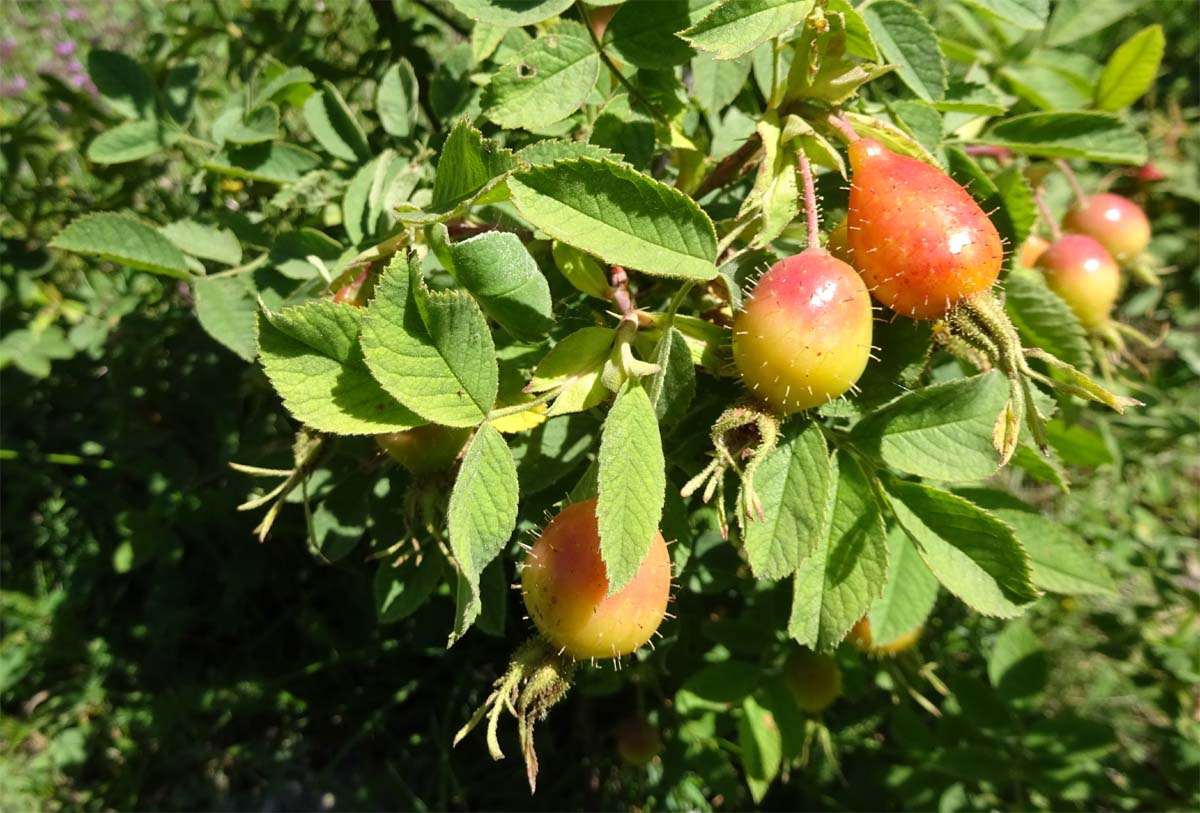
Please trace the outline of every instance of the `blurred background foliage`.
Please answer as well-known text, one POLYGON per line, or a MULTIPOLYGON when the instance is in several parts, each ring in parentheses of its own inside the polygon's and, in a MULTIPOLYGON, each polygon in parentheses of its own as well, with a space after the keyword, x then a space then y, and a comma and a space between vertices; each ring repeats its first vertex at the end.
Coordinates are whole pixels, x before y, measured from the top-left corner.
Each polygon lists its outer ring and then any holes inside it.
MULTIPOLYGON (((104 208, 162 212, 167 221, 215 208, 241 228, 238 211, 262 190, 221 179, 194 179, 179 153, 107 168, 84 159, 86 144, 115 120, 97 100, 84 55, 93 47, 124 49, 144 64, 193 59, 203 68, 198 105, 218 109, 229 85, 241 86, 265 53, 339 84, 352 103, 369 68, 402 54, 412 61, 435 116, 460 107, 465 21, 445 3, 233 2, 163 4, 128 0, 1 0, 0 10, 0 463, 4 475, 0 571, 0 810, 203 809, 741 809, 751 802, 730 763, 688 746, 698 736, 730 737, 720 717, 688 714, 678 685, 714 647, 754 659, 764 645, 759 618, 787 604, 779 588, 741 594, 719 576, 738 564, 702 512, 693 520, 694 556, 712 582, 680 599, 667 670, 593 671, 539 735, 544 760, 540 793, 530 799, 513 763, 492 763, 479 740, 450 751, 450 740, 525 632, 514 592, 507 619, 445 651, 454 598, 443 594, 397 624, 379 624, 373 594, 375 567, 359 554, 333 561, 310 547, 303 512, 291 505, 264 545, 253 539, 256 517, 235 510, 253 484, 227 466, 231 459, 288 460, 293 431, 260 371, 212 341, 197 323, 187 285, 49 250, 47 241, 77 215, 104 208), (614 749, 614 724, 637 708, 655 709, 667 745, 646 769, 622 765, 614 749)), ((765 798, 767 809, 1176 809, 1200 806, 1200 716, 1197 612, 1200 608, 1200 282, 1196 226, 1200 220, 1200 101, 1195 80, 1200 39, 1192 3, 1098 4, 1099 28, 1070 47, 1096 61, 1149 21, 1165 24, 1168 50, 1155 88, 1136 115, 1166 180, 1144 184, 1124 170, 1095 167, 1084 182, 1106 182, 1144 204, 1156 229, 1151 251, 1170 272, 1161 290, 1140 289, 1122 304, 1123 317, 1144 329, 1171 322, 1165 344, 1144 353, 1147 407, 1118 418, 1078 423, 1069 504, 1049 487, 1009 484, 1091 541, 1120 584, 1118 599, 1043 599, 1022 623, 1004 625, 940 601, 915 656, 886 663, 843 649, 846 696, 825 715, 837 763, 819 753, 765 798), (949 690, 938 719, 913 702, 904 685, 933 694, 919 673, 929 663, 949 690)), ((955 4, 926 3, 943 37, 971 39, 955 4)), ((403 485, 384 478, 373 494, 382 504, 403 485)))

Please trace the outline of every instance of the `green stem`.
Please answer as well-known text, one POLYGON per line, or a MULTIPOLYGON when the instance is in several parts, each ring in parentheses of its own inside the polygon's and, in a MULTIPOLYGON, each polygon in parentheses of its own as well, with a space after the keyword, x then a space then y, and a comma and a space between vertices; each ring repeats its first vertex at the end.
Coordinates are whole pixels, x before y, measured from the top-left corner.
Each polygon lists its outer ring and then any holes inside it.
POLYGON ((753 222, 754 216, 748 214, 745 219, 735 224, 727 234, 718 242, 716 253, 719 262, 722 255, 748 226, 753 222))
POLYGON ((1061 230, 1057 222, 1049 208, 1045 200, 1041 189, 1037 189, 1034 194, 1036 204, 1044 220, 1053 240, 1057 241, 1061 236, 1061 230))
POLYGON ((265 264, 269 258, 269 254, 264 254, 251 261, 242 265, 219 272, 196 278, 199 279, 215 279, 236 276, 256 270, 265 264))
POLYGON ((580 0, 576 0, 576 8, 599 56, 611 73, 617 80, 629 93, 631 97, 639 101, 659 123, 666 127, 670 126, 669 121, 661 111, 652 103, 625 77, 605 50, 596 35, 589 16, 584 5, 580 0))
POLYGON ((179 136, 180 140, 196 145, 215 152, 220 149, 217 144, 192 135, 186 132, 180 131, 179 136))
POLYGON ((689 281, 683 284, 675 294, 670 302, 666 311, 668 317, 667 326, 668 328, 672 326, 677 311, 686 297, 690 292, 694 286, 694 282, 689 281))
POLYGON ((489 422, 499 418, 522 413, 553 400, 563 391, 565 384, 543 393, 533 400, 510 406, 492 410, 485 419, 489 422))
MULTIPOLYGON (((113 469, 114 463, 110 460, 99 458, 89 458, 67 453, 46 453, 40 457, 39 462, 49 463, 59 465, 84 466, 93 466, 103 469, 113 469)), ((0 449, 0 460, 16 460, 20 459, 19 451, 12 449, 0 449)))
POLYGON ((1055 163, 1065 176, 1077 203, 1083 204, 1086 195, 1080 184, 1078 179, 1074 172, 1065 159, 1057 159, 1055 163))

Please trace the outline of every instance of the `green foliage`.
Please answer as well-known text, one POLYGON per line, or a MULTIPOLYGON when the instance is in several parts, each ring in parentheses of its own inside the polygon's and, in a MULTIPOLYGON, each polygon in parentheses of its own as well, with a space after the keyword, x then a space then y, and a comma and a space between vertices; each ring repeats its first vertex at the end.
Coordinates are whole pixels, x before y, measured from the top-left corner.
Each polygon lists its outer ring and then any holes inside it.
POLYGON ((901 396, 868 416, 854 428, 855 434, 864 447, 875 451, 884 462, 906 473, 943 481, 958 482, 982 479, 996 471, 998 459, 990 437, 991 427, 1007 396, 1008 390, 1003 378, 994 372, 979 376, 938 384, 901 396))
POLYGON ((664 184, 618 164, 583 157, 515 173, 508 182, 515 206, 530 223, 558 240, 592 254, 609 263, 626 266, 656 275, 706 280, 715 276, 716 238, 709 217, 689 198, 664 184))
POLYGON ((758 470, 762 486, 758 491, 766 520, 747 525, 744 543, 750 566, 757 577, 775 580, 792 575, 800 564, 823 545, 827 526, 826 507, 828 503, 833 474, 828 450, 820 428, 814 423, 804 423, 785 431, 785 437, 758 470))
POLYGON ((1037 597, 1030 579, 1028 557, 1012 529, 1002 521, 970 501, 936 488, 900 481, 888 483, 890 503, 899 525, 918 548, 927 566, 947 589, 977 611, 990 616, 1009 617, 1020 614, 1023 606, 1037 597))
POLYGON ((258 319, 259 358, 268 377, 291 413, 299 420, 320 431, 349 435, 404 430, 424 422, 416 414, 391 397, 369 372, 359 344, 363 313, 353 307, 329 302, 315 302, 275 313, 264 311, 258 319))
POLYGON ((496 400, 499 374, 491 334, 482 311, 474 299, 458 291, 429 291, 412 256, 406 261, 398 254, 380 278, 375 297, 363 321, 362 350, 367 366, 383 388, 403 404, 430 422, 453 426, 474 426, 485 418, 496 400))
POLYGON ((600 537, 600 551, 607 572, 609 596, 622 590, 635 575, 658 530, 665 493, 665 464, 654 406, 642 386, 633 378, 622 386, 605 421, 597 461, 598 502, 596 511, 600 537))
POLYGON ((898 525, 889 535, 887 542, 889 554, 888 575, 883 591, 872 605, 868 614, 873 646, 885 645, 904 635, 920 629, 926 622, 935 605, 939 590, 939 582, 923 561, 917 548, 898 525))
POLYGON ((503 127, 536 129, 556 123, 581 108, 595 84, 600 68, 600 58, 590 42, 583 26, 575 23, 563 23, 546 35, 532 40, 514 56, 513 61, 502 68, 489 82, 481 100, 484 116, 503 127))
POLYGON ((1096 106, 1103 110, 1121 110, 1145 94, 1152 84, 1161 62, 1165 46, 1163 30, 1159 24, 1142 30, 1120 46, 1105 65, 1096 87, 1096 106))
POLYGON ((882 510, 862 467, 852 456, 840 455, 834 458, 834 468, 821 535, 812 553, 801 560, 795 572, 793 603, 787 632, 798 642, 815 648, 830 649, 843 639, 855 622, 866 614, 872 602, 882 589, 888 558, 882 510))
POLYGON ((17 3, 6 17, 0 111, 0 462, 4 477, 0 661, 0 809, 279 809, 1180 809, 1197 806, 1194 544, 1200 521, 1193 496, 1200 423, 1195 225, 1198 205, 1194 20, 1131 0, 964 0, 958 3, 824 0, 629 0, 613 10, 568 0, 168 4, 17 3), (1113 354, 1031 270, 1006 257, 1002 303, 1038 377, 1033 402, 1049 417, 1044 451, 1022 431, 1008 466, 995 449, 1016 385, 946 337, 945 325, 877 317, 872 360, 854 392, 805 415, 713 433, 752 398, 734 376, 727 328, 765 267, 806 247, 801 155, 815 168, 822 231, 831 232, 846 206, 845 126, 947 171, 973 194, 1015 254, 1029 234, 1050 234, 1034 195, 1057 217, 1072 203, 1056 159, 1070 160, 1086 192, 1110 187, 1148 210, 1154 237, 1113 318, 1161 341, 1113 354), (594 495, 610 595, 629 583, 658 529, 672 542, 673 601, 653 646, 614 668, 581 664, 571 692, 534 737, 543 768, 532 801, 510 761, 492 763, 475 737, 450 744, 529 631, 510 581, 547 514, 594 495), (380 451, 371 436, 434 423, 470 438, 448 471, 413 476, 380 451), (782 667, 800 646, 829 653, 843 674, 845 698, 813 718, 795 706, 782 667), (638 770, 617 762, 612 727, 635 708, 664 734, 662 755, 638 770), (1117 415, 1072 397, 1095 386, 1037 353, 1044 350, 1140 403, 1117 415), (888 657, 841 644, 865 615, 876 647, 922 632, 916 647, 888 657), (709 464, 726 479, 679 494, 709 464), (1167 178, 1152 182, 1135 173, 1149 159, 1167 178))
POLYGON ((897 74, 917 97, 929 103, 944 99, 946 87, 946 71, 941 52, 937 45, 936 33, 919 11, 904 0, 883 0, 864 9, 864 17, 885 60, 897 66, 897 74))
POLYGON ((1081 111, 1047 113, 1030 113, 1006 120, 991 127, 981 139, 984 143, 1011 148, 1031 155, 1050 158, 1071 158, 1125 164, 1140 164, 1145 162, 1147 154, 1144 138, 1126 123, 1113 115, 1081 111))
POLYGON ((802 22, 812 9, 813 3, 808 0, 723 0, 693 26, 679 32, 680 37, 698 48, 713 53, 717 59, 734 59, 749 53, 768 41, 785 33, 802 22))
POLYGON ((502 435, 486 422, 479 429, 468 447, 447 508, 448 535, 459 573, 456 619, 450 642, 458 640, 476 620, 481 610, 480 579, 485 567, 503 550, 516 525, 518 502, 518 482, 515 464, 502 435))
POLYGON ((97 213, 77 220, 59 234, 52 243, 55 247, 121 263, 127 266, 185 279, 191 276, 183 255, 169 240, 144 223, 132 217, 107 213, 97 213))

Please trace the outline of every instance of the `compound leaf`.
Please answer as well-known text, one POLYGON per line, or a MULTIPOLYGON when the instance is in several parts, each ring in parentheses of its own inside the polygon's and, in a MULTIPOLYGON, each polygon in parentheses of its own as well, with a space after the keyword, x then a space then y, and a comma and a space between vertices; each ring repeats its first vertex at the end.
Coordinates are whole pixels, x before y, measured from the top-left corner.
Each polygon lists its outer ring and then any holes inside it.
POLYGON ((360 308, 325 300, 277 312, 261 311, 258 323, 259 355, 268 378, 283 400, 285 406, 296 419, 319 431, 345 435, 363 435, 405 430, 426 422, 404 407, 380 387, 363 362, 359 336, 363 314, 360 308))

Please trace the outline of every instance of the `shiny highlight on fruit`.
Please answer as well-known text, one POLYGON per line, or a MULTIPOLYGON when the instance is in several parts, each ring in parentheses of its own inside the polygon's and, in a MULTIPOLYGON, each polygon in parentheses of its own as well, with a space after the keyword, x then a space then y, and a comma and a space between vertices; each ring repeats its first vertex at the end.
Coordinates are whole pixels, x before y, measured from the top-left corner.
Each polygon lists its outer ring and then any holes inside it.
POLYGON ((861 138, 848 147, 853 172, 848 215, 849 242, 856 264, 873 296, 884 305, 901 314, 916 319, 939 319, 963 298, 990 288, 998 277, 1004 252, 998 231, 971 195, 941 170, 917 160, 894 153, 873 139, 861 138))
POLYGON ((1140 254, 1149 244, 1151 233, 1150 223, 1141 207, 1128 199, 1112 193, 1100 193, 1087 196, 1064 215, 1063 226, 1066 231, 1091 237, 1105 248, 1118 263, 1125 263, 1140 254))

